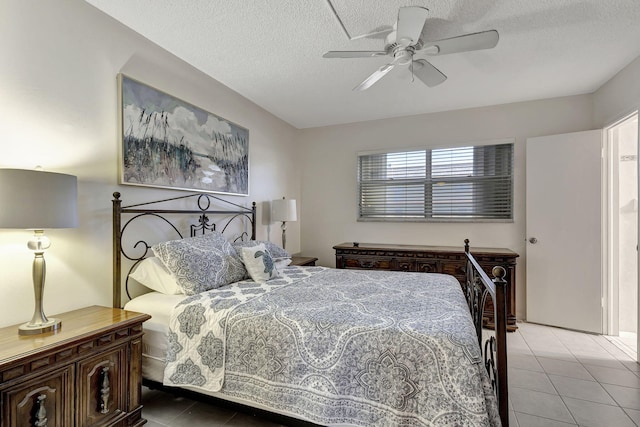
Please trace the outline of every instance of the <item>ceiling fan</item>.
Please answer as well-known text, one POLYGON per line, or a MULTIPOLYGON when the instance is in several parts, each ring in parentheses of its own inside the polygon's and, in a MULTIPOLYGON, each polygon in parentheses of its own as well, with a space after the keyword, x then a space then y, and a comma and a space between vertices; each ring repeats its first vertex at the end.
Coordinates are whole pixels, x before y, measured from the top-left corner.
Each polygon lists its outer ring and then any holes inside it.
POLYGON ((352 90, 361 91, 369 88, 397 66, 409 66, 412 73, 425 84, 430 87, 443 83, 448 77, 421 56, 433 56, 492 48, 496 46, 500 37, 496 30, 492 30, 458 36, 436 41, 425 41, 420 38, 427 18, 428 9, 416 6, 400 7, 395 29, 386 36, 384 51, 329 51, 324 54, 323 58, 354 58, 390 56, 394 59, 378 69, 352 90))

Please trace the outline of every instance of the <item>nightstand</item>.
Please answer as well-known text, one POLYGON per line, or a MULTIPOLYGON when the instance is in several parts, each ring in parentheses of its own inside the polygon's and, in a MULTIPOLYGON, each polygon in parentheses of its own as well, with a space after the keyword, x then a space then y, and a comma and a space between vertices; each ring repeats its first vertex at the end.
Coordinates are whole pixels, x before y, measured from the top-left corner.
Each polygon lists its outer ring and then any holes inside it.
POLYGON ((290 265, 305 266, 315 266, 318 259, 318 258, 313 257, 293 256, 292 255, 291 260, 292 261, 290 265))
POLYGON ((0 425, 10 427, 38 425, 56 427, 98 425, 105 426, 141 426, 146 422, 141 416, 142 323, 151 317, 147 315, 111 308, 92 306, 54 316, 62 320, 62 327, 56 332, 25 336, 18 335, 18 325, 0 329, 0 425))

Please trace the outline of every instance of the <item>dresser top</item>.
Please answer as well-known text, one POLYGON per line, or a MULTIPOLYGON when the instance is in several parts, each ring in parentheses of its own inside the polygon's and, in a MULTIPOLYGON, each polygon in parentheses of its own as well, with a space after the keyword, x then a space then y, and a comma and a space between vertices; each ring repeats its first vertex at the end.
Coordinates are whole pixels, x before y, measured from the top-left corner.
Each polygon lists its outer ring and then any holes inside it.
MULTIPOLYGON (((354 242, 345 242, 332 247, 337 250, 376 250, 402 252, 431 252, 454 253, 464 253, 464 245, 456 246, 439 246, 417 245, 390 244, 378 243, 358 243, 358 246, 354 246, 354 242)), ((478 255, 499 255, 513 257, 519 257, 517 253, 509 249, 503 248, 483 248, 470 246, 471 254, 478 255)))
POLYGON ((29 354, 66 345, 72 342, 101 335, 107 331, 115 329, 125 328, 149 319, 149 315, 113 308, 97 306, 88 307, 49 317, 61 319, 62 323, 60 330, 36 335, 18 335, 18 325, 11 326, 0 329, 0 363, 4 363, 29 354))

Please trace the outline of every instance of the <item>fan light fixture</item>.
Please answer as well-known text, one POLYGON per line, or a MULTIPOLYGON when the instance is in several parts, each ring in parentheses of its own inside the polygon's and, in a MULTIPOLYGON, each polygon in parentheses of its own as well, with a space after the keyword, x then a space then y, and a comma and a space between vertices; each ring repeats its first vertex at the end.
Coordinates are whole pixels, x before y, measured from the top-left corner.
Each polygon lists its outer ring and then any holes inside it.
MULTIPOLYGON (((434 87, 444 82, 448 78, 444 74, 424 58, 424 56, 433 56, 486 49, 490 49, 496 46, 500 37, 496 30, 492 30, 469 34, 436 41, 425 41, 421 38, 428 14, 428 9, 418 6, 400 7, 398 14, 395 30, 376 31, 370 34, 356 37, 352 39, 377 36, 383 33, 387 34, 383 51, 329 51, 324 54, 323 58, 371 58, 383 56, 391 56, 394 60, 375 71, 353 90, 362 91, 370 87, 382 78, 397 65, 411 65, 410 69, 412 73, 427 86, 434 87)), ((344 25, 329 1, 332 10, 345 33, 349 36, 344 25)))

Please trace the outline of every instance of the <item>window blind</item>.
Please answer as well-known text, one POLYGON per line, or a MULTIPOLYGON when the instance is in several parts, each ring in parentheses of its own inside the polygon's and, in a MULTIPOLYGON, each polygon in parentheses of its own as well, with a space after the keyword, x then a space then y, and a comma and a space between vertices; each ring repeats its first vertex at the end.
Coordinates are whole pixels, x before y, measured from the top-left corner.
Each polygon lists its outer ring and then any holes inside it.
POLYGON ((370 154, 358 155, 359 219, 386 220, 427 220, 512 220, 513 168, 513 143, 505 144, 370 154))

